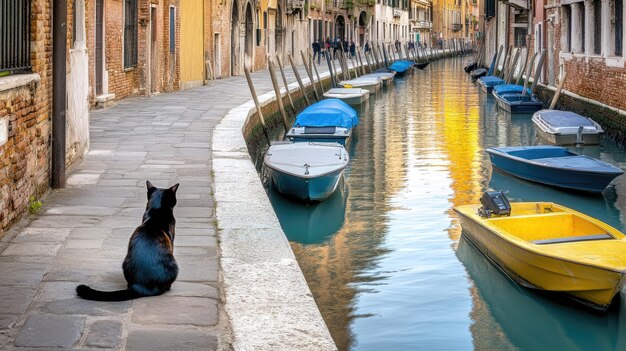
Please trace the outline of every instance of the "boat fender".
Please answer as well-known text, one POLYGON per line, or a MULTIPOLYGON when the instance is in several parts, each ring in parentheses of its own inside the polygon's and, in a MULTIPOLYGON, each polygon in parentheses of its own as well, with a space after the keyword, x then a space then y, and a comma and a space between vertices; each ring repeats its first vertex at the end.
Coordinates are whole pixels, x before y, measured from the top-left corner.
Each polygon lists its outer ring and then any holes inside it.
POLYGON ((511 212, 511 207, 509 202, 505 195, 500 191, 485 191, 480 199, 482 206, 478 211, 478 214, 482 217, 486 217, 488 218, 494 215, 499 216, 509 216, 511 212))

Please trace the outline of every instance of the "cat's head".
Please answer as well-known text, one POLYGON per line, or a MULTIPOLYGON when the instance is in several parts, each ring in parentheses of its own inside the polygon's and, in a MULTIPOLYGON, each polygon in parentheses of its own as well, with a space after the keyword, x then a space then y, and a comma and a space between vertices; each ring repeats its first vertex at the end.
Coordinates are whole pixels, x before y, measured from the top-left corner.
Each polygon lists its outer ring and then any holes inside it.
POLYGON ((179 186, 178 183, 173 186, 169 188, 158 188, 153 185, 150 181, 146 181, 147 191, 147 209, 173 209, 177 202, 176 196, 176 192, 179 186))

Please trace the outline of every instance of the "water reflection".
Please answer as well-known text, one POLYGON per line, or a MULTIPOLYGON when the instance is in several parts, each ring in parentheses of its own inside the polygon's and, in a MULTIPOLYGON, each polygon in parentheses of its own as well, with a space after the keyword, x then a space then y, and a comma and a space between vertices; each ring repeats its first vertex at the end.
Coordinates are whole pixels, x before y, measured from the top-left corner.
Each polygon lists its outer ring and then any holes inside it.
POLYGON ((624 334, 626 312, 623 305, 604 314, 597 314, 582 310, 577 306, 567 302, 561 303, 552 296, 545 296, 522 287, 509 279, 487 260, 474 245, 462 237, 458 246, 457 255, 469 274, 473 286, 470 291, 473 297, 474 305, 472 316, 475 322, 472 328, 474 335, 474 347, 478 350, 505 350, 510 349, 533 350, 623 350, 626 346, 626 338, 624 334))
POLYGON ((337 191, 324 201, 317 203, 307 203, 293 200, 282 195, 272 187, 268 190, 268 195, 273 206, 278 213, 289 212, 289 216, 279 216, 279 220, 283 230, 289 240, 303 244, 321 244, 325 242, 343 226, 345 215, 345 211, 348 189, 343 179, 339 183, 337 191))
MULTIPOLYGON (((488 147, 538 144, 530 116, 511 116, 497 109, 493 97, 481 93, 462 70, 463 59, 433 62, 426 70, 401 79, 360 111, 360 123, 350 146, 351 164, 346 172, 344 193, 336 194, 327 202, 312 206, 297 204, 270 192, 271 200, 317 303, 339 350, 458 350, 559 349, 613 349, 626 348, 621 320, 626 318, 625 301, 606 316, 594 315, 572 306, 562 305, 511 283, 488 263, 479 252, 460 241, 461 229, 452 208, 457 205, 476 202, 483 191, 489 188, 503 189, 513 201, 554 201, 596 217, 620 229, 624 229, 622 214, 626 208, 626 176, 617 177, 611 189, 600 196, 585 196, 521 180, 493 171, 484 149, 488 147)), ((626 152, 615 144, 605 141, 599 146, 573 150, 626 168, 626 152)))

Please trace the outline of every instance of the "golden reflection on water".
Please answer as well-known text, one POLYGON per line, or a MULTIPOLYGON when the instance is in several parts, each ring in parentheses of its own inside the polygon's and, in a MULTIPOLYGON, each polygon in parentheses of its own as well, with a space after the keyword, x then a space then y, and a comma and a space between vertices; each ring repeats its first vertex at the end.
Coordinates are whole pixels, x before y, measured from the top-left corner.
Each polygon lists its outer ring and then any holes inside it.
MULTIPOLYGON (((364 297, 398 292, 398 286, 392 286, 390 277, 406 272, 384 270, 380 267, 397 267, 384 260, 404 259, 402 268, 409 272, 394 284, 409 285, 411 290, 432 289, 441 295, 444 304, 455 304, 466 314, 447 318, 443 335, 434 338, 426 345, 436 348, 491 350, 510 350, 538 345, 536 340, 528 339, 528 331, 543 336, 552 345, 567 345, 572 349, 584 349, 586 345, 620 346, 620 332, 626 312, 602 317, 581 315, 574 309, 549 302, 513 284, 464 240, 453 207, 478 202, 482 192, 497 180, 518 199, 550 193, 551 198, 561 196, 566 205, 596 207, 601 215, 611 212, 619 223, 619 211, 602 199, 587 199, 525 183, 496 174, 492 177, 489 159, 483 152, 483 147, 531 144, 535 134, 528 116, 511 116, 498 112, 485 94, 478 94, 475 86, 469 83, 462 69, 463 59, 435 62, 426 70, 400 80, 389 90, 370 102, 368 110, 360 115, 360 124, 350 148, 352 158, 345 182, 347 198, 342 228, 329 238, 312 244, 290 243, 324 319, 339 349, 376 349, 368 343, 376 341, 361 335, 353 335, 353 330, 376 332, 371 326, 382 328, 379 324, 371 323, 364 327, 364 317, 394 320, 398 311, 382 316, 388 302, 373 298, 363 303, 364 297), (406 259, 400 252, 428 252, 420 258, 406 259), (591 338, 588 344, 575 339, 586 332, 591 338), (419 216, 415 219, 404 217, 408 213, 419 216), (440 273, 442 282, 431 281, 440 273), (363 346, 356 344, 365 339, 363 346)), ((422 328, 397 335, 412 345, 422 345, 423 340, 438 332, 428 318, 404 317, 395 321, 400 324, 422 328)), ((429 313, 431 308, 413 297, 401 295, 395 302, 408 310, 429 313)), ((318 210, 320 221, 331 221, 328 212, 333 206, 318 210)), ((618 194, 626 186, 618 180, 618 194)), ((386 330, 375 337, 389 337, 386 330)), ((392 349, 398 349, 396 341, 391 339, 392 349)), ((444 311, 448 306, 434 306, 444 311)), ((395 325, 383 326, 391 331, 395 325)))

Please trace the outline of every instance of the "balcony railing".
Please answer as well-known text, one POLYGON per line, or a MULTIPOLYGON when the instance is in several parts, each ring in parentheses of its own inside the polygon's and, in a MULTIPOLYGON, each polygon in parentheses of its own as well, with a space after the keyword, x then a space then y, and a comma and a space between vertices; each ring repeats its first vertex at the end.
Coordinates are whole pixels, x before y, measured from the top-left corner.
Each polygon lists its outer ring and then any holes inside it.
POLYGON ((455 23, 457 24, 452 24, 452 31, 457 32, 455 31, 460 31, 462 29, 463 25, 459 23, 455 23))
POLYGON ((428 29, 432 28, 432 23, 431 21, 421 20, 412 19, 411 22, 413 28, 424 29, 428 29))

